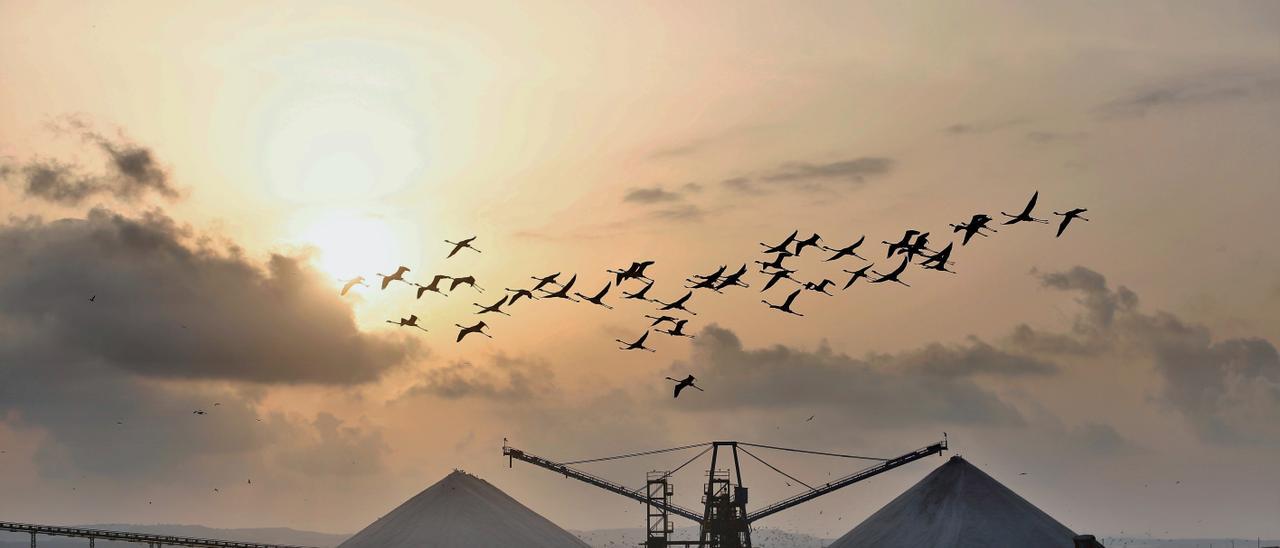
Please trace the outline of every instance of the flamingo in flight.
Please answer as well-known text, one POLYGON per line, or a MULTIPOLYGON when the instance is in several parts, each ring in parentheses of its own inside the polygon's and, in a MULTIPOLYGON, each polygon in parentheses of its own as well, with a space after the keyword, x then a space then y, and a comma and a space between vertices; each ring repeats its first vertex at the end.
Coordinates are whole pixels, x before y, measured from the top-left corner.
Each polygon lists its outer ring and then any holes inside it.
POLYGON ((778 310, 790 314, 798 316, 803 316, 803 314, 794 311, 790 308, 797 297, 803 289, 797 289, 791 293, 781 305, 777 305, 770 303, 766 300, 762 300, 763 303, 769 306, 769 308, 778 310))
POLYGON ((445 240, 446 243, 454 246, 446 258, 451 258, 461 250, 465 248, 480 253, 480 251, 471 245, 473 241, 475 241, 477 237, 473 236, 456 242, 445 240))
POLYGON ((805 247, 820 247, 819 242, 822 240, 819 234, 815 233, 810 237, 804 240, 798 241, 796 243, 795 255, 799 256, 805 247))
POLYGON ((910 262, 910 257, 905 257, 902 263, 890 273, 886 274, 882 274, 874 270, 870 271, 880 277, 878 279, 872 280, 868 283, 875 283, 894 282, 909 287, 909 285, 899 279, 900 274, 904 272, 907 266, 910 262))
POLYGON ((646 332, 633 342, 627 342, 620 339, 615 339, 615 341, 623 345, 619 350, 642 350, 650 352, 657 352, 654 350, 643 345, 649 335, 649 331, 647 329, 646 332))
POLYGON ((684 306, 693 295, 693 291, 688 291, 685 296, 682 297, 671 303, 663 303, 660 301, 655 300, 654 302, 663 305, 658 310, 662 311, 675 310, 680 310, 696 316, 696 312, 689 310, 684 306))
POLYGON ((551 285, 559 285, 557 279, 560 273, 556 273, 541 277, 530 277, 538 282, 530 291, 540 291, 544 286, 551 285))
POLYGON ((744 263, 739 269, 732 274, 723 277, 717 286, 713 288, 713 289, 719 292, 726 288, 731 286, 750 287, 749 285, 741 281, 742 277, 747 273, 747 267, 744 263))
POLYGON ((630 299, 648 301, 653 301, 649 297, 648 299, 647 294, 653 286, 655 282, 651 281, 638 291, 629 293, 623 290, 623 298, 630 299))
POLYGON ((665 331, 661 330, 656 330, 660 333, 673 336, 686 337, 691 339, 696 337, 694 335, 683 333, 684 326, 688 323, 689 319, 681 319, 675 322, 675 326, 665 331))
POLYGON ((392 281, 399 281, 407 283, 403 278, 404 273, 410 272, 409 268, 402 266, 400 266, 395 273, 388 275, 378 273, 377 275, 382 277, 381 288, 384 291, 392 281))
POLYGON ((508 303, 509 296, 504 295, 501 299, 492 305, 486 306, 477 303, 473 303, 473 305, 481 309, 475 314, 495 313, 510 316, 510 314, 500 309, 502 306, 508 303))
POLYGON ((428 285, 424 286, 420 284, 415 284, 418 286, 417 297, 419 300, 426 291, 434 292, 443 296, 447 296, 441 289, 439 285, 443 280, 452 279, 450 276, 442 275, 435 275, 432 280, 428 285))
POLYGON ((801 283, 790 276, 797 271, 791 270, 782 269, 771 272, 763 272, 770 275, 771 277, 761 290, 762 293, 773 287, 779 280, 784 279, 797 283, 801 283))
MULTIPOLYGON (((365 282, 365 278, 362 276, 357 276, 357 277, 347 280, 341 290, 340 295, 345 296, 356 285, 367 286, 365 282)), ((92 301, 93 299, 89 299, 92 301)))
POLYGON ((504 288, 504 290, 512 293, 512 295, 509 304, 514 305, 520 298, 526 298, 530 300, 536 300, 537 298, 532 292, 532 290, 504 288))
POLYGON ((473 326, 463 326, 459 324, 454 325, 460 329, 455 342, 460 342, 468 335, 475 333, 492 339, 493 337, 482 330, 488 326, 484 321, 480 321, 473 326))
POLYGON ((1057 212, 1053 212, 1054 215, 1062 216, 1063 218, 1057 230, 1056 237, 1060 237, 1073 219, 1079 219, 1085 221, 1089 221, 1089 219, 1082 217, 1081 214, 1088 211, 1086 208, 1077 208, 1061 213, 1057 212))
POLYGON ((844 272, 852 275, 843 287, 842 290, 846 290, 854 284, 859 278, 868 278, 867 271, 872 268, 875 264, 869 264, 860 269, 852 271, 841 269, 844 272))
POLYGON ((893 255, 901 250, 909 247, 914 237, 920 234, 920 232, 911 228, 905 232, 901 240, 897 242, 881 241, 883 243, 888 245, 888 251, 885 258, 891 258, 893 255))
POLYGON ((786 253, 790 254, 789 249, 790 245, 795 241, 799 231, 795 231, 780 243, 773 246, 760 242, 760 245, 766 248, 765 252, 766 254, 773 253, 786 253))
POLYGON ((386 320, 387 323, 404 327, 412 327, 420 330, 426 332, 427 330, 419 325, 418 324, 418 317, 415 315, 411 315, 407 318, 402 318, 398 321, 386 320))
POLYGON ((826 246, 820 246, 825 250, 832 252, 834 254, 824 262, 836 261, 844 257, 851 256, 864 260, 866 260, 854 251, 861 246, 865 240, 865 234, 855 242, 843 248, 834 248, 826 246))
POLYGON ((589 297, 577 292, 573 293, 587 302, 601 306, 607 309, 613 309, 613 307, 603 302, 603 298, 607 295, 611 287, 610 282, 606 282, 606 284, 596 295, 589 297))
POLYGON ((464 277, 453 277, 449 288, 451 292, 461 285, 467 285, 479 292, 483 293, 484 289, 478 286, 474 277, 469 275, 464 277))
POLYGON ((698 387, 694 383, 696 379, 693 375, 688 375, 683 379, 676 379, 668 376, 666 379, 677 383, 674 388, 673 398, 678 398, 680 394, 685 388, 690 387, 705 392, 702 388, 698 387))
POLYGON ((1003 223, 1005 225, 1011 225, 1022 222, 1034 222, 1047 224, 1049 220, 1035 218, 1031 216, 1038 199, 1038 191, 1036 191, 1027 204, 1022 212, 1016 215, 1012 215, 1002 211, 999 213, 1011 219, 1003 223))
POLYGON ((574 302, 578 302, 577 299, 572 298, 569 293, 576 281, 576 274, 571 277, 571 278, 566 284, 562 285, 560 289, 554 292, 549 291, 545 289, 541 290, 548 294, 543 297, 548 299, 553 298, 565 299, 574 302))

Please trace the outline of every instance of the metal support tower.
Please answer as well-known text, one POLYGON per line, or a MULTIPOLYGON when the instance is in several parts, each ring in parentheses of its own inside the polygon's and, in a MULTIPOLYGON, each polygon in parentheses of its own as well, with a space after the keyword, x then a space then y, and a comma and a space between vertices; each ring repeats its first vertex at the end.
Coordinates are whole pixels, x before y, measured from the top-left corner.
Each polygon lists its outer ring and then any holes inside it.
POLYGON ((648 474, 646 485, 647 534, 645 548, 667 548, 669 540, 669 536, 675 528, 669 519, 670 500, 675 488, 669 483, 670 472, 653 471, 648 474))

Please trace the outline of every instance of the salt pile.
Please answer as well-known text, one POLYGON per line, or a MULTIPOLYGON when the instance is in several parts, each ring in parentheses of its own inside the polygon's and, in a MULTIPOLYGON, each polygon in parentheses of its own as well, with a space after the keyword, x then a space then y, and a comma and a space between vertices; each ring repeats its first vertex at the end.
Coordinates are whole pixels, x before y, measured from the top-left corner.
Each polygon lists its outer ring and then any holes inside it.
POLYGON ((460 471, 455 472, 418 494, 341 544, 339 548, 480 548, 506 547, 547 548, 591 548, 587 544, 526 507, 484 480, 460 471))
POLYGON ((831 548, 875 547, 880 548, 915 548, 926 546, 941 548, 1030 547, 1045 548, 1072 548, 1075 533, 988 475, 958 456, 954 457, 832 544, 831 548))

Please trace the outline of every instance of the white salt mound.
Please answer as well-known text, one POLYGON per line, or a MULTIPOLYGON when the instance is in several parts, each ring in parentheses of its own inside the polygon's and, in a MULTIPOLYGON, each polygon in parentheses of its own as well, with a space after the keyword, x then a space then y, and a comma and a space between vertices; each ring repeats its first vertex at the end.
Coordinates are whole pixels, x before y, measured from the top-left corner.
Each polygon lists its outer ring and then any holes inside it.
POLYGON ((455 471, 376 521, 339 546, 343 548, 481 548, 508 547, 549 548, 591 548, 587 544, 526 507, 484 480, 460 471, 455 471))
POLYGON ((1040 548, 1072 548, 1075 533, 988 475, 958 456, 954 457, 832 544, 830 548, 917 548, 926 546, 940 548, 1035 547, 1040 548))

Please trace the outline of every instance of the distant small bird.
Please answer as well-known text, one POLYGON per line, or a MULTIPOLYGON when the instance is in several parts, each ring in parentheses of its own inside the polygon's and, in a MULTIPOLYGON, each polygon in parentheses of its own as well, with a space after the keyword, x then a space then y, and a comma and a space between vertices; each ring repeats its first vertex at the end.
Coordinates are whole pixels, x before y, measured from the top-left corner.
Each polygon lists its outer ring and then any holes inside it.
POLYGON ((812 415, 804 422, 811 422, 816 416, 817 415, 812 415))
POLYGON ((655 300, 654 302, 663 305, 657 309, 661 311, 676 310, 680 310, 695 315, 697 314, 684 306, 690 299, 693 294, 690 290, 686 295, 670 303, 665 303, 655 300))
POLYGON ((887 274, 882 274, 874 270, 870 271, 880 277, 878 279, 872 280, 868 283, 875 283, 894 282, 909 287, 909 285, 899 279, 899 277, 905 270, 910 261, 910 257, 904 257, 903 262, 893 271, 887 274))
POLYGON ((790 314, 798 316, 802 316, 804 315, 794 311, 790 308, 797 297, 801 293, 802 289, 797 289, 788 296, 783 304, 777 305, 770 303, 766 300, 762 300, 763 303, 769 306, 769 308, 778 310, 790 314))
POLYGON ((504 305, 507 304, 509 297, 505 295, 502 298, 492 305, 488 306, 481 305, 478 303, 473 303, 473 305, 478 307, 481 309, 475 314, 496 313, 511 316, 500 308, 504 305))
POLYGON ((833 254, 830 258, 826 259, 826 262, 836 261, 844 257, 851 256, 865 260, 865 259, 856 253, 855 250, 860 247, 865 240, 865 234, 855 242, 843 248, 834 248, 823 245, 822 249, 833 252, 833 254))
POLYGON ((1016 215, 1012 215, 1002 211, 999 213, 1011 219, 1003 223, 1005 225, 1010 225, 1022 222, 1034 222, 1048 224, 1047 220, 1035 218, 1031 215, 1038 200, 1038 191, 1036 191, 1027 204, 1022 212, 1016 215))
POLYGON ((454 291, 459 285, 467 285, 479 292, 484 292, 483 288, 479 287, 476 283, 474 276, 465 276, 463 277, 453 277, 450 286, 450 292, 454 291))
POLYGON ((530 291, 532 290, 504 288, 507 291, 513 294, 508 304, 514 305, 519 299, 524 298, 531 300, 535 300, 538 298, 530 291))
POLYGON ((426 329, 418 325, 418 317, 415 315, 411 315, 407 318, 402 318, 398 321, 386 320, 387 323, 404 327, 411 327, 427 332, 426 329))
POLYGON ((841 269, 844 272, 852 275, 843 287, 842 290, 846 290, 851 286, 859 279, 868 277, 867 272, 869 270, 875 265, 873 264, 869 264, 860 269, 852 271, 841 269))
POLYGON ((647 329, 644 334, 639 337, 635 342, 627 342, 620 339, 615 339, 615 341, 625 346, 618 348, 621 350, 642 350, 652 352, 656 351, 643 345, 650 333, 647 329))
POLYGON ((93 295, 87 300, 90 302, 96 302, 96 294, 94 295, 93 295))
POLYGON ((832 294, 827 291, 827 288, 835 284, 830 279, 823 279, 820 283, 806 282, 803 285, 803 289, 822 293, 830 296, 832 294))
POLYGON ((377 275, 382 277, 381 289, 385 290, 392 281, 399 281, 407 283, 403 278, 404 273, 410 272, 409 268, 402 266, 400 266, 395 273, 388 275, 378 273, 377 275))
POLYGON ((218 488, 213 488, 213 492, 220 492, 218 488))
POLYGON ((665 322, 669 322, 676 323, 679 319, 674 317, 665 315, 659 316, 645 315, 644 317, 654 320, 650 327, 655 327, 665 322))
POLYGON ((673 381, 677 383, 674 388, 673 398, 678 398, 680 394, 687 386, 705 392, 703 389, 695 385, 695 377, 692 375, 688 375, 683 379, 677 379, 670 377, 666 377, 666 379, 673 381))
POLYGON ((455 341, 460 342, 468 335, 474 333, 493 339, 493 337, 483 331, 488 325, 483 321, 481 321, 476 324, 471 326, 463 326, 459 324, 454 324, 461 329, 460 330, 455 341))
POLYGON ((607 295, 611 287, 611 283, 607 281, 605 286, 595 295, 590 297, 577 292, 573 293, 577 296, 580 297, 585 301, 611 310, 613 307, 603 302, 603 298, 607 295))
POLYGON ((675 322, 675 326, 665 331, 659 329, 658 332, 668 335, 680 337, 695 338, 694 335, 684 333, 683 330, 684 326, 688 323, 689 319, 682 319, 675 322))
POLYGON ((203 410, 197 410, 193 411, 193 414, 199 415, 203 415, 207 414, 207 412, 203 410))
POLYGON ((570 295, 570 291, 576 281, 576 273, 566 284, 562 285, 560 289, 554 292, 544 289, 542 290, 548 294, 543 296, 544 299, 558 298, 568 300, 574 302, 579 302, 570 295))
POLYGON ((798 258, 805 247, 819 247, 819 243, 821 240, 821 236, 816 233, 804 240, 796 242, 795 254, 798 258))
POLYGON ((651 281, 638 291, 629 293, 623 290, 622 294, 624 299, 630 299, 648 301, 652 301, 652 299, 648 298, 647 294, 653 286, 655 282, 651 281))
POLYGON ((455 242, 445 240, 445 242, 454 246, 446 258, 451 258, 463 248, 471 249, 473 251, 480 253, 481 252, 470 244, 477 239, 474 235, 472 237, 455 242))
POLYGON ((1053 212, 1054 215, 1062 216, 1063 218, 1057 230, 1056 237, 1060 237, 1072 220, 1077 218, 1083 221, 1089 221, 1089 219, 1082 217, 1081 214, 1088 211, 1086 208, 1077 208, 1061 213, 1057 212, 1053 212))
POLYGON ((357 277, 347 280, 341 290, 340 295, 345 296, 355 285, 368 286, 364 283, 366 279, 362 276, 357 276, 357 277))
POLYGON ((559 285, 556 280, 561 273, 556 273, 541 277, 530 277, 538 282, 530 291, 537 291, 542 290, 543 287, 547 285, 559 285))
POLYGON ((798 230, 796 230, 779 244, 773 246, 760 242, 760 245, 766 248, 765 253, 785 253, 790 254, 789 247, 795 240, 798 234, 798 230))
POLYGON ((417 297, 419 300, 425 292, 433 292, 448 297, 438 285, 444 280, 453 279, 449 276, 445 275, 435 275, 432 280, 428 285, 424 286, 420 284, 414 284, 418 286, 417 297))

